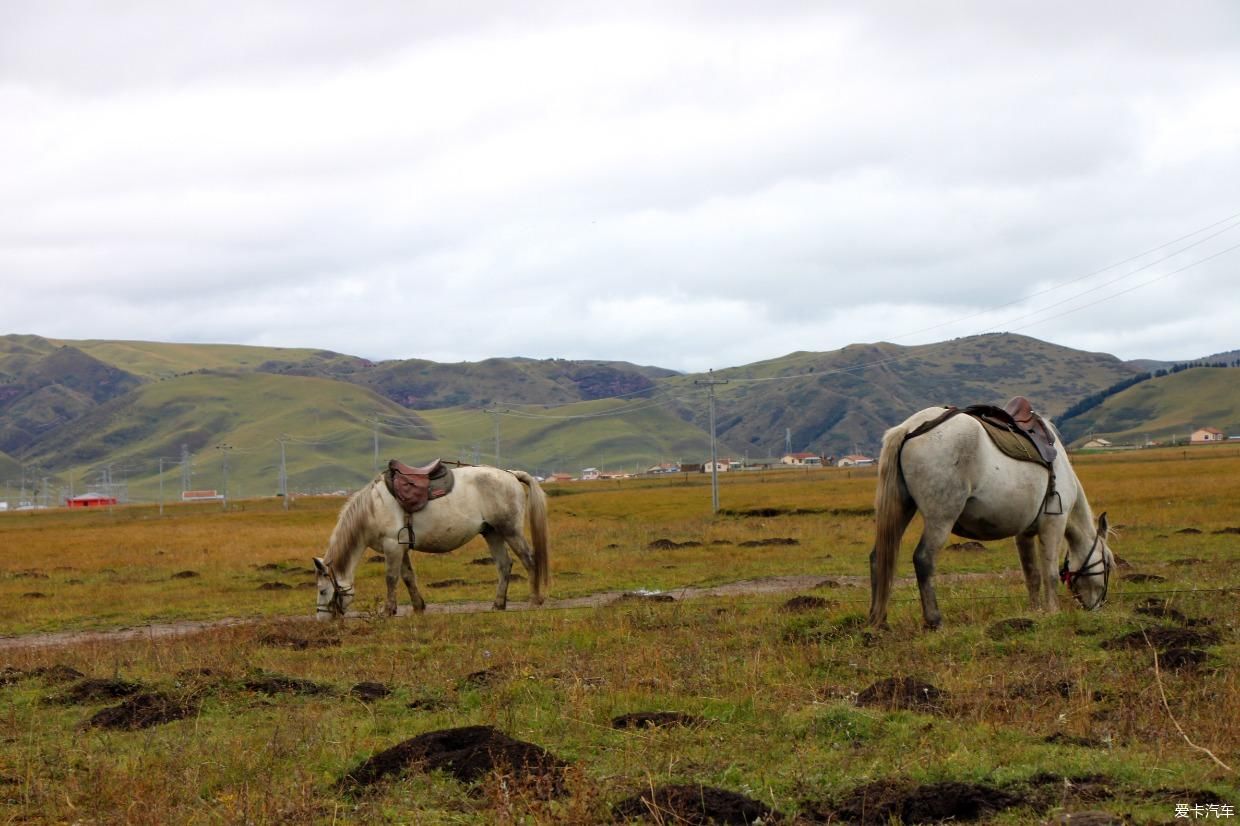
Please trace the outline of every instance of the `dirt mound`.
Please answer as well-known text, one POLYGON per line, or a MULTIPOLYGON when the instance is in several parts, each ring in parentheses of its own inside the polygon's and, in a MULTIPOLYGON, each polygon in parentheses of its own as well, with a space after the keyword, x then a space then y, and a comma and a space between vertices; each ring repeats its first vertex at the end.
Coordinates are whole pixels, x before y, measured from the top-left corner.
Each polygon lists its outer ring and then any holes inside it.
POLYGON ((1145 600, 1134 607, 1135 612, 1144 615, 1173 620, 1182 624, 1188 624, 1188 617, 1178 610, 1171 607, 1169 600, 1152 597, 1145 600))
POLYGON ((335 628, 320 624, 303 623, 296 626, 278 626, 265 629, 259 632, 256 638, 258 644, 269 647, 286 648, 297 650, 304 650, 340 646, 341 640, 335 628))
POLYGON ((38 591, 32 591, 28 592, 21 593, 22 598, 31 599, 44 599, 49 598, 50 595, 44 592, 38 591))
POLYGON ((448 579, 427 583, 427 588, 435 588, 437 589, 457 586, 467 584, 466 580, 459 578, 450 578, 448 579))
POLYGON ((991 624, 986 631, 987 637, 997 641, 1007 639, 1014 636, 1034 630, 1037 622, 1028 618, 1018 617, 1002 620, 991 624))
POLYGON ((441 770, 466 783, 472 783, 495 771, 504 774, 506 780, 529 790, 544 799, 564 794, 564 772, 569 764, 537 745, 515 739, 489 726, 471 726, 429 732, 405 741, 376 754, 346 774, 338 783, 343 790, 358 790, 374 784, 386 777, 400 774, 411 767, 427 772, 441 770))
POLYGON ((272 674, 246 679, 242 684, 245 689, 270 695, 283 694, 291 694, 312 696, 331 693, 332 689, 328 686, 308 680, 277 674, 272 674))
POLYGON ((649 790, 621 801, 613 806, 612 813, 617 820, 624 821, 637 819, 662 823, 691 824, 702 826, 709 824, 749 824, 759 820, 768 823, 783 820, 780 814, 761 802, 737 793, 717 788, 692 784, 664 786, 649 790))
POLYGON ((800 544, 799 540, 788 537, 770 538, 749 540, 738 543, 738 546, 747 548, 758 547, 785 546, 796 546, 800 544))
POLYGON ((470 561, 468 564, 473 565, 490 565, 494 564, 494 559, 489 556, 484 557, 478 557, 470 561))
POLYGON ((1189 527, 1188 528, 1180 529, 1174 532, 1175 534, 1182 535, 1197 535, 1203 533, 1200 529, 1189 527))
POLYGON ((56 664, 51 666, 39 667, 25 671, 13 668, 6 668, 0 684, 6 684, 27 678, 40 678, 50 684, 59 684, 83 679, 87 676, 71 666, 63 664, 56 664))
POLYGON ((1221 640, 1221 634, 1213 629, 1188 629, 1160 627, 1130 632, 1102 643, 1103 649, 1143 648, 1152 646, 1161 652, 1174 648, 1193 648, 1218 644, 1221 640))
POLYGON ((197 699, 190 697, 174 697, 158 692, 135 694, 118 705, 102 709, 87 721, 87 725, 102 728, 128 730, 136 730, 192 716, 198 709, 197 699))
POLYGON ((293 586, 286 583, 275 581, 269 581, 263 583, 258 586, 258 590, 268 591, 283 590, 292 590, 293 586))
POLYGON ((173 579, 185 579, 196 578, 200 576, 198 572, 190 570, 185 570, 173 574, 170 578, 173 579))
POLYGON ((365 702, 372 702, 383 698, 391 694, 391 690, 381 683, 370 681, 364 681, 356 684, 351 688, 349 693, 354 696, 365 702))
POLYGON ((705 719, 684 713, 665 711, 656 711, 652 712, 635 712, 619 715, 611 720, 612 728, 620 729, 659 728, 675 726, 682 726, 691 727, 705 724, 705 719))
POLYGON ((989 785, 948 781, 925 785, 915 785, 908 781, 896 779, 876 781, 859 786, 844 794, 831 808, 810 807, 821 821, 884 825, 897 818, 906 823, 973 822, 987 818, 1006 809, 1027 803, 1026 799, 1015 793, 989 785))
POLYGON ((1070 697, 1076 685, 1069 679, 1051 679, 1044 676, 1034 680, 1013 685, 1007 692, 1007 696, 1014 699, 1021 699, 1034 700, 1049 696, 1058 696, 1065 699, 1070 697))
POLYGON ((1172 670, 1192 669, 1208 661, 1208 653, 1200 648, 1174 647, 1159 653, 1160 667, 1172 670))
POLYGON ((1212 535, 1240 535, 1240 527, 1232 526, 1212 531, 1212 535))
POLYGON ((460 680, 459 687, 463 689, 472 688, 479 688, 493 685, 503 679, 504 675, 504 670, 498 667, 494 667, 473 672, 467 675, 460 680))
POLYGON ((647 550, 664 550, 680 548, 696 547, 700 547, 703 543, 693 540, 689 540, 682 542, 678 542, 665 538, 661 538, 650 542, 647 546, 647 550))
POLYGON ((817 610, 829 608, 832 604, 829 600, 821 597, 804 595, 799 595, 788 600, 782 605, 780 610, 788 612, 795 612, 813 610, 817 610))
POLYGON ((970 540, 965 542, 953 543, 946 546, 944 550, 953 551, 966 551, 971 552, 984 551, 988 550, 986 546, 979 542, 970 540))
POLYGON ((859 694, 856 701, 858 705, 876 707, 888 710, 902 709, 927 712, 942 711, 946 700, 949 696, 946 692, 928 683, 907 676, 905 677, 889 677, 874 683, 859 694))
POLYGON ((1133 573, 1125 574, 1122 578, 1125 582, 1140 583, 1150 583, 1167 582, 1166 577, 1156 574, 1135 572, 1137 573, 1133 573))
POLYGON ((143 687, 139 684, 112 678, 86 678, 60 693, 45 698, 44 703, 58 705, 76 705, 127 697, 141 691, 143 687))
POLYGON ((1189 558, 1183 558, 1172 560, 1167 564, 1174 566, 1194 566, 1200 564, 1204 564, 1206 561, 1200 558, 1191 557, 1189 558))

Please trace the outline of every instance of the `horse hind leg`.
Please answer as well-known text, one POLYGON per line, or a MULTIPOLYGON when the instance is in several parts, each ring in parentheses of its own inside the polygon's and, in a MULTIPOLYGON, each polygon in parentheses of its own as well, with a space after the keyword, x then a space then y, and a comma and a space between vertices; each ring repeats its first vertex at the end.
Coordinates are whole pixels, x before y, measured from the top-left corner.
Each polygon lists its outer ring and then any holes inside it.
POLYGON ((940 627, 942 620, 933 583, 936 553, 945 545, 950 533, 951 524, 945 523, 933 522, 927 518, 926 526, 913 554, 913 560, 919 588, 925 626, 930 629, 936 629, 940 627))
POLYGON ((534 605, 541 605, 544 601, 536 569, 532 550, 528 541, 521 532, 517 531, 509 534, 504 537, 507 544, 519 557, 528 574, 532 588, 531 595, 531 600, 534 605))
POLYGON ((494 604, 495 610, 505 610, 507 602, 507 592, 510 578, 512 563, 504 538, 493 528, 488 528, 483 533, 496 566, 498 575, 497 589, 494 604))

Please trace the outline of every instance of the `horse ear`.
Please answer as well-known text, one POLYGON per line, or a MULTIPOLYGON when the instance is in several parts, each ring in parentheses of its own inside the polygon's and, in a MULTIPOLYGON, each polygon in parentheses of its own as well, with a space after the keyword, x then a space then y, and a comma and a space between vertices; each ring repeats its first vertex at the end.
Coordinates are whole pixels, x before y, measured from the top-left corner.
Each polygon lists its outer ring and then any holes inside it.
POLYGON ((313 559, 317 573, 326 576, 328 572, 325 564, 322 558, 315 557, 313 559))
POLYGON ((1103 512, 1098 520, 1098 533, 1104 537, 1108 535, 1109 531, 1109 523, 1106 512, 1103 512))

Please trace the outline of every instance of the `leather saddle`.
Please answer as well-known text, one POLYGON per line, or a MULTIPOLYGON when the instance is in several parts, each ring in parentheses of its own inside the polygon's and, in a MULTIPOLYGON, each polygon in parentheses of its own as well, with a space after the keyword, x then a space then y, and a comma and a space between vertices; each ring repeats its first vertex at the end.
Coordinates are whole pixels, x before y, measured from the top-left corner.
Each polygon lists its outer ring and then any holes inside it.
POLYGON ((384 480, 389 491, 408 515, 423 509, 429 501, 443 496, 450 492, 453 486, 453 476, 451 470, 439 458, 424 466, 412 466, 406 465, 395 459, 391 459, 384 475, 384 480))
POLYGON ((1003 408, 986 405, 978 405, 966 408, 965 412, 1008 430, 1015 432, 1029 440, 1037 451, 1040 458, 1048 467, 1052 465, 1057 455, 1054 436, 1043 418, 1034 411, 1028 399, 1022 396, 1012 398, 1003 408))

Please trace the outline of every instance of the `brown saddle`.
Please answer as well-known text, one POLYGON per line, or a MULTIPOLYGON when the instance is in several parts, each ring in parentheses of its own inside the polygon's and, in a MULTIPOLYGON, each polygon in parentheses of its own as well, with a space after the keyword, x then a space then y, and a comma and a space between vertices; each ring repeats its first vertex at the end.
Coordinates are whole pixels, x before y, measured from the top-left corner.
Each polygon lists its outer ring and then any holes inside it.
POLYGON ((1029 440, 1037 451, 1040 458, 1048 467, 1052 465, 1057 455, 1054 436, 1043 418, 1034 411, 1028 399, 1022 396, 1017 396, 1010 400, 1002 409, 991 406, 973 406, 965 411, 1015 432, 1029 440))
POLYGON ((439 458, 424 466, 408 466, 392 458, 384 475, 384 480, 389 491, 408 515, 423 509, 429 501, 443 496, 450 492, 453 486, 453 476, 451 470, 439 458))

